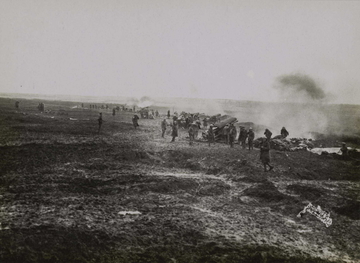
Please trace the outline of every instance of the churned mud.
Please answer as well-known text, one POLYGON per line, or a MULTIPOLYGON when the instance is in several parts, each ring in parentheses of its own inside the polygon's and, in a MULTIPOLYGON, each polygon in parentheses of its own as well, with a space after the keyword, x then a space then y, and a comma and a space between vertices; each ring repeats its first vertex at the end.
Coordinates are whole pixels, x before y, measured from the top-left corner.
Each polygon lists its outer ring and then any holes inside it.
POLYGON ((306 151, 292 152, 270 151, 275 169, 264 174, 257 149, 251 151, 218 143, 210 146, 199 139, 190 147, 185 130, 180 130, 180 136, 172 144, 168 129, 165 139, 161 137, 160 125, 161 119, 149 120, 139 120, 140 127, 134 131, 131 121, 132 113, 119 112, 114 116, 104 110, 104 121, 101 133, 97 134, 97 111, 86 109, 72 109, 60 114, 54 101, 46 103, 49 113, 41 113, 35 110, 36 102, 22 102, 23 108, 15 110, 11 101, 2 99, 0 109, 0 263, 19 262, 203 262, 360 262, 360 184, 360 169, 356 161, 341 160, 315 154, 306 151), (331 213, 332 225, 327 227, 313 215, 306 213, 300 218, 296 216, 309 202, 331 213))

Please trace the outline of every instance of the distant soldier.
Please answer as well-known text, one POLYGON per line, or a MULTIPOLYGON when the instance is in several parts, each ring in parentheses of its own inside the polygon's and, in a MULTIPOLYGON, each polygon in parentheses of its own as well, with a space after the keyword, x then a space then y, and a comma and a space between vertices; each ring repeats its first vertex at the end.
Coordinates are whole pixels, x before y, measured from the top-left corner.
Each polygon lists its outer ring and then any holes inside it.
POLYGON ((240 129, 239 140, 239 144, 241 144, 242 148, 245 149, 246 145, 247 133, 244 127, 241 127, 240 129))
POLYGON ((195 140, 195 126, 197 125, 191 124, 188 130, 189 136, 189 144, 192 145, 194 140, 195 140))
POLYGON ((212 141, 215 145, 215 136, 213 128, 213 124, 210 124, 210 126, 208 132, 208 142, 210 147, 210 145, 212 141))
POLYGON ((250 126, 248 133, 247 132, 248 138, 248 142, 249 150, 252 149, 253 149, 253 142, 255 135, 251 127, 250 126))
POLYGON ((102 113, 99 113, 98 124, 99 126, 98 131, 98 135, 100 132, 103 121, 102 117, 102 113))
POLYGON ((132 119, 133 125, 135 129, 139 126, 138 121, 139 118, 138 115, 135 114, 132 119))
POLYGON ((231 148, 233 148, 233 145, 236 138, 237 133, 236 128, 233 124, 232 122, 229 127, 229 143, 231 148))
POLYGON ((195 133, 195 137, 197 140, 199 131, 201 128, 201 124, 200 120, 196 120, 195 125, 196 123, 197 128, 196 126, 195 133))
POLYGON ((270 130, 266 129, 265 130, 264 134, 267 139, 270 140, 272 135, 272 132, 270 130))
POLYGON ((207 129, 208 123, 208 122, 207 118, 204 118, 203 123, 204 128, 207 129))
POLYGON ((170 110, 168 110, 167 114, 168 120, 170 117, 170 110))
POLYGON ((285 138, 289 135, 289 133, 284 126, 283 128, 282 126, 281 133, 282 137, 285 138))
POLYGON ((223 129, 223 139, 224 139, 226 144, 229 144, 229 125, 225 125, 225 127, 223 129))
POLYGON ((165 133, 167 126, 167 122, 165 118, 161 123, 162 134, 162 138, 164 138, 165 133))
POLYGON ((116 110, 114 107, 113 110, 112 115, 115 116, 116 110))
POLYGON ((159 113, 157 109, 155 112, 155 116, 158 117, 159 117, 159 113))
POLYGON ((40 112, 44 112, 44 107, 45 109, 44 103, 39 103, 38 108, 40 112))
POLYGON ((260 147, 260 159, 263 164, 264 168, 264 172, 266 172, 267 171, 266 166, 269 166, 269 171, 271 171, 274 167, 269 164, 270 162, 270 152, 269 154, 270 148, 270 140, 271 139, 267 138, 265 139, 264 139, 260 147))
POLYGON ((189 117, 186 117, 185 120, 185 128, 188 129, 190 124, 190 120, 189 117))
POLYGON ((173 120, 172 127, 172 138, 171 142, 174 142, 176 137, 178 137, 178 125, 177 118, 175 115, 173 120))
POLYGON ((18 109, 19 107, 19 101, 16 101, 15 104, 15 108, 18 109))
POLYGON ((348 149, 345 142, 343 142, 342 144, 342 148, 341 146, 340 150, 342 153, 343 160, 344 158, 345 160, 348 156, 348 149))

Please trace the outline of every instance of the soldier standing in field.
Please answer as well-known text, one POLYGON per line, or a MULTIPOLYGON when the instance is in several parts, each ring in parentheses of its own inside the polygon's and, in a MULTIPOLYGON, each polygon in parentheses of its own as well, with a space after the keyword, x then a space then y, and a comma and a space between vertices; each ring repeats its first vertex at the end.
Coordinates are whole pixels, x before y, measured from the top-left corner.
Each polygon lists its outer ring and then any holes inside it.
POLYGON ((138 121, 139 118, 138 115, 135 114, 132 119, 133 125, 135 129, 139 126, 138 121))
POLYGON ((168 110, 167 114, 168 120, 170 117, 170 110, 168 110))
POLYGON ((189 144, 192 145, 194 140, 195 140, 195 132, 194 127, 195 129, 194 125, 195 126, 194 124, 190 124, 190 126, 188 130, 189 136, 189 144))
POLYGON ((342 142, 342 148, 341 146, 340 150, 342 154, 342 159, 346 160, 347 159, 348 159, 349 154, 348 149, 345 142, 342 142))
POLYGON ((167 122, 165 118, 161 123, 162 134, 162 138, 164 138, 165 133, 167 126, 167 122))
POLYGON ((265 130, 264 134, 266 138, 270 141, 272 134, 272 132, 270 130, 266 129, 265 130))
POLYGON ((229 127, 230 126, 226 125, 225 126, 223 129, 223 136, 226 144, 229 144, 229 127))
POLYGON ((255 135, 251 127, 250 126, 248 133, 247 132, 248 138, 248 140, 249 152, 252 148, 253 150, 253 142, 255 135))
POLYGON ((178 125, 177 118, 178 117, 174 116, 172 126, 172 138, 171 142, 174 142, 176 137, 178 137, 178 125))
POLYGON ((236 128, 233 123, 231 123, 229 129, 229 143, 231 148, 233 148, 233 145, 236 138, 237 133, 236 128))
POLYGON ((113 108, 113 112, 112 115, 115 116, 115 112, 116 110, 117 109, 113 108))
POLYGON ((269 171, 271 171, 274 167, 270 165, 270 152, 269 154, 270 148, 270 140, 271 139, 268 138, 264 139, 260 147, 260 159, 263 164, 264 168, 264 172, 268 171, 267 170, 266 167, 269 166, 269 171))
POLYGON ((208 122, 207 118, 204 118, 203 121, 203 125, 205 129, 207 129, 208 123, 208 122))
POLYGON ((213 124, 210 124, 208 132, 208 142, 210 147, 210 145, 212 141, 215 145, 215 137, 213 128, 213 124))
POLYGON ((289 133, 284 126, 283 128, 282 126, 281 133, 282 137, 285 138, 289 135, 289 133))
POLYGON ((103 121, 102 117, 102 113, 99 113, 98 124, 99 125, 98 130, 98 135, 100 132, 103 121))
POLYGON ((247 133, 244 127, 241 127, 240 129, 239 140, 239 144, 241 143, 242 148, 245 149, 246 145, 247 133))

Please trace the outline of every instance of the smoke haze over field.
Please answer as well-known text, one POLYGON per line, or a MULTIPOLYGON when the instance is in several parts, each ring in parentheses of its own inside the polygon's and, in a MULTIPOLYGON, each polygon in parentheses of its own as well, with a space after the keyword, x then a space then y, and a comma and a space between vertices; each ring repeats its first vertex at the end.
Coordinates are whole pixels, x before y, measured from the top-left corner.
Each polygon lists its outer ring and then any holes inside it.
POLYGON ((277 82, 275 87, 281 91, 281 95, 294 100, 298 101, 299 97, 306 102, 313 100, 320 100, 326 97, 324 90, 319 86, 314 79, 307 75, 299 74, 292 74, 290 75, 283 75, 277 78, 277 82))

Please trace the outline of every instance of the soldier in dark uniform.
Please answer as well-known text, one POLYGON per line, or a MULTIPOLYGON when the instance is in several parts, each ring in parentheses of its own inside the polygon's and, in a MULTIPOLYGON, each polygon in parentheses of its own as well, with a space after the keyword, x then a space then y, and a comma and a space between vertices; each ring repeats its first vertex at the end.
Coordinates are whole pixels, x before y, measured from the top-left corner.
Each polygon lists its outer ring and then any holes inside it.
POLYGON ((270 130, 266 129, 265 130, 264 134, 267 139, 270 140, 272 135, 272 132, 270 130))
POLYGON ((210 147, 210 145, 212 141, 215 145, 215 137, 213 128, 213 124, 211 124, 208 131, 208 142, 210 147))
POLYGON ((113 107, 113 111, 112 115, 115 116, 116 109, 114 108, 113 107))
POLYGON ((167 114, 168 120, 170 117, 170 111, 169 109, 167 114))
POLYGON ((138 121, 139 118, 138 115, 135 114, 133 118, 132 119, 133 124, 135 129, 139 126, 138 121))
POLYGON ((207 118, 204 118, 203 123, 204 128, 207 129, 208 123, 208 122, 207 118))
POLYGON ((255 135, 251 127, 250 126, 248 133, 247 132, 248 138, 248 142, 249 150, 252 149, 253 149, 253 142, 255 135))
POLYGON ((174 142, 176 137, 178 137, 178 125, 177 118, 178 117, 174 116, 172 126, 172 138, 171 142, 174 142))
POLYGON ((189 135, 189 144, 192 145, 194 140, 195 140, 195 124, 190 124, 188 131, 189 135))
POLYGON ((236 128, 233 124, 234 123, 231 123, 229 129, 229 143, 231 148, 233 148, 233 145, 236 138, 237 133, 236 128))
POLYGON ((226 144, 229 144, 229 127, 230 126, 226 125, 225 126, 223 129, 223 136, 226 144))
POLYGON ((260 159, 263 164, 265 173, 267 171, 266 166, 269 166, 269 171, 271 171, 274 167, 270 165, 270 152, 269 154, 270 148, 270 139, 266 138, 267 139, 264 139, 260 147, 260 159))
POLYGON ((289 133, 284 126, 283 128, 282 126, 281 133, 282 137, 285 138, 289 135, 289 133))
POLYGON ((239 144, 241 144, 242 148, 245 149, 246 145, 247 133, 244 127, 241 127, 240 129, 239 140, 239 144))
POLYGON ((348 159, 348 154, 349 156, 348 149, 345 142, 343 142, 342 144, 342 148, 341 146, 340 150, 342 153, 342 159, 348 159))
POLYGON ((98 135, 100 132, 103 121, 102 117, 102 113, 99 113, 98 124, 99 125, 98 130, 98 135))
POLYGON ((161 123, 162 134, 162 138, 164 138, 164 136, 167 126, 167 122, 165 118, 161 123))

